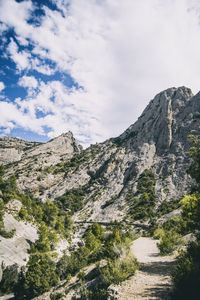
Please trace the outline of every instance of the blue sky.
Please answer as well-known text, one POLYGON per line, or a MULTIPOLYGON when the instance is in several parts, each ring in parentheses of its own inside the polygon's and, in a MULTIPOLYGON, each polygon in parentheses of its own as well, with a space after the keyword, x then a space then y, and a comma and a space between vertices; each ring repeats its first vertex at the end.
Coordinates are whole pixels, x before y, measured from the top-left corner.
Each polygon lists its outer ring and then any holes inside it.
POLYGON ((195 93, 199 91, 200 47, 200 5, 198 0, 140 0, 47 0, 43 1, 37 0, 0 0, 0 32, 1 36, 0 49, 0 136, 13 136, 28 140, 45 141, 70 130, 79 141, 85 146, 119 134, 137 119, 147 104, 158 92, 173 86, 189 86, 195 93))

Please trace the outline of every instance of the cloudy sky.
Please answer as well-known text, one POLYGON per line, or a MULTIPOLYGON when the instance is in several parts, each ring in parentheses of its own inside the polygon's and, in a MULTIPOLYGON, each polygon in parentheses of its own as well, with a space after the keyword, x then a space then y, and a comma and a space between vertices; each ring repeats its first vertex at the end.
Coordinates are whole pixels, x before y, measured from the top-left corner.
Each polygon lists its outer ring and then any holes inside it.
POLYGON ((186 86, 191 88, 194 94, 200 90, 200 0, 194 0, 42 0, 0 0, 0 32, 1 36, 0 45, 0 135, 20 137, 27 140, 46 141, 64 132, 72 131, 77 139, 85 146, 122 133, 129 125, 136 121, 142 111, 155 94, 170 87, 186 86))

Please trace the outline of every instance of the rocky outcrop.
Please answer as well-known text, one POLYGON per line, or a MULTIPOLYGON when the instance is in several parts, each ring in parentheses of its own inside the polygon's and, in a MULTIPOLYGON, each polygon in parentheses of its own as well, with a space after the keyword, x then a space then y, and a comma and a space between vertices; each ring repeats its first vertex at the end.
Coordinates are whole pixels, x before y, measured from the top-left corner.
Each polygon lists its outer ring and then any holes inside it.
POLYGON ((9 167, 8 172, 17 172, 19 186, 21 190, 28 190, 44 200, 48 197, 53 200, 67 190, 87 185, 90 186, 85 197, 85 207, 74 215, 74 220, 94 220, 98 221, 121 220, 127 215, 128 208, 126 197, 128 191, 136 192, 139 175, 146 169, 151 169, 156 179, 156 203, 157 207, 163 200, 179 199, 187 192, 191 183, 191 179, 186 173, 189 163, 188 151, 191 145, 188 138, 188 134, 199 134, 200 120, 200 93, 194 97, 190 89, 184 87, 168 89, 158 94, 148 105, 137 121, 132 125, 119 137, 110 139, 100 144, 92 145, 83 151, 70 133, 64 134, 44 144, 38 145, 26 151, 22 159, 9 167))
POLYGON ((26 224, 25 222, 21 221, 17 221, 11 214, 7 213, 5 213, 4 222, 5 228, 8 232, 14 229, 16 231, 13 237, 9 239, 0 236, 0 265, 2 262, 6 265, 4 266, 11 265, 17 263, 19 266, 26 265, 29 256, 28 251, 29 248, 30 250, 30 244, 35 241, 38 237, 37 231, 36 227, 32 224, 26 224))
POLYGON ((0 140, 0 164, 4 163, 5 164, 14 162, 20 160, 25 152, 30 149, 37 145, 38 145, 41 143, 23 141, 23 140, 15 138, 9 137, 1 137, 0 140))
POLYGON ((55 156, 70 155, 75 153, 79 153, 82 149, 82 146, 76 141, 71 132, 67 132, 51 140, 46 143, 30 142, 24 141, 20 139, 9 137, 0 137, 0 163, 6 164, 26 159, 29 157, 35 157, 44 154, 47 158, 50 154, 55 156))

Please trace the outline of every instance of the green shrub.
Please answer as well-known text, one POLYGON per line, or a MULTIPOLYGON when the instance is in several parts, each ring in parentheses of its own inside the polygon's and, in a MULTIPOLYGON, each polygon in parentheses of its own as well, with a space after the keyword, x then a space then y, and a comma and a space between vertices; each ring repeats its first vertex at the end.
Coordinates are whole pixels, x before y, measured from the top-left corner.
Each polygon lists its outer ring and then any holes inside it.
POLYGON ((54 286, 58 283, 58 277, 56 273, 56 264, 52 260, 47 254, 41 254, 37 253, 30 256, 27 266, 29 267, 25 273, 21 272, 14 290, 15 295, 16 299, 31 299, 44 293, 50 290, 54 286))
POLYGON ((159 217, 165 214, 167 214, 171 212, 176 209, 177 209, 181 206, 180 204, 180 200, 173 200, 167 201, 166 200, 162 201, 162 202, 158 208, 157 212, 156 213, 157 217, 159 217))
POLYGON ((165 232, 163 228, 160 227, 158 228, 154 231, 153 238, 156 239, 161 239, 165 234, 165 232))
POLYGON ((200 295, 200 242, 198 241, 196 242, 192 242, 189 246, 186 252, 182 252, 177 260, 176 265, 172 273, 172 276, 174 287, 173 295, 172 299, 177 300, 189 300, 187 299, 195 300, 199 299, 200 295))
POLYGON ((100 279, 102 283, 105 287, 107 287, 112 284, 118 284, 134 274, 137 269, 139 265, 135 257, 130 253, 128 253, 124 259, 120 259, 120 258, 113 261, 109 260, 107 266, 101 269, 100 279))
POLYGON ((160 242, 157 245, 159 249, 161 254, 164 255, 171 254, 181 245, 182 245, 181 235, 173 231, 165 231, 163 235, 162 234, 160 242))
POLYGON ((64 211, 67 209, 68 210, 69 210, 71 215, 75 214, 73 213, 83 208, 84 204, 83 200, 87 194, 88 189, 88 185, 86 185, 76 189, 72 189, 65 192, 62 196, 58 197, 55 199, 55 203, 58 207, 64 211))
POLYGON ((16 229, 12 229, 12 230, 8 232, 5 230, 0 230, 0 235, 5 238, 11 238, 15 235, 16 231, 16 229))
POLYGON ((63 294, 61 293, 57 293, 53 294, 50 294, 50 300, 58 300, 62 298, 63 296, 63 294))
POLYGON ((3 266, 2 271, 3 271, 2 278, 0 284, 0 294, 8 294, 13 292, 13 286, 17 283, 18 277, 18 266, 17 264, 13 264, 15 265, 7 266, 5 269, 3 266))
POLYGON ((155 192, 155 184, 156 182, 154 174, 151 170, 146 169, 143 173, 139 176, 137 184, 137 191, 136 193, 132 193, 132 191, 129 191, 126 198, 129 204, 129 212, 131 216, 134 220, 140 220, 142 219, 147 220, 148 218, 152 218, 154 214, 155 203, 156 199, 155 192))

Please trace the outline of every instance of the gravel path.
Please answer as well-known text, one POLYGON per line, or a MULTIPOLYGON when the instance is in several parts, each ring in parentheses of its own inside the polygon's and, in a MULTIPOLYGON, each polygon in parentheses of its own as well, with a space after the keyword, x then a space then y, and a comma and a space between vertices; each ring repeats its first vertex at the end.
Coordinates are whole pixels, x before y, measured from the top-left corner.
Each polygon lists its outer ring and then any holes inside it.
POLYGON ((121 285, 117 290, 117 299, 124 300, 134 299, 141 300, 139 299, 157 300, 159 299, 166 300, 170 299, 169 295, 169 291, 171 287, 170 271, 171 271, 174 261, 174 256, 160 256, 159 251, 156 245, 158 241, 148 238, 141 237, 134 242, 131 248, 134 254, 138 260, 141 264, 141 267, 139 271, 137 271, 135 275, 124 282, 121 285))

